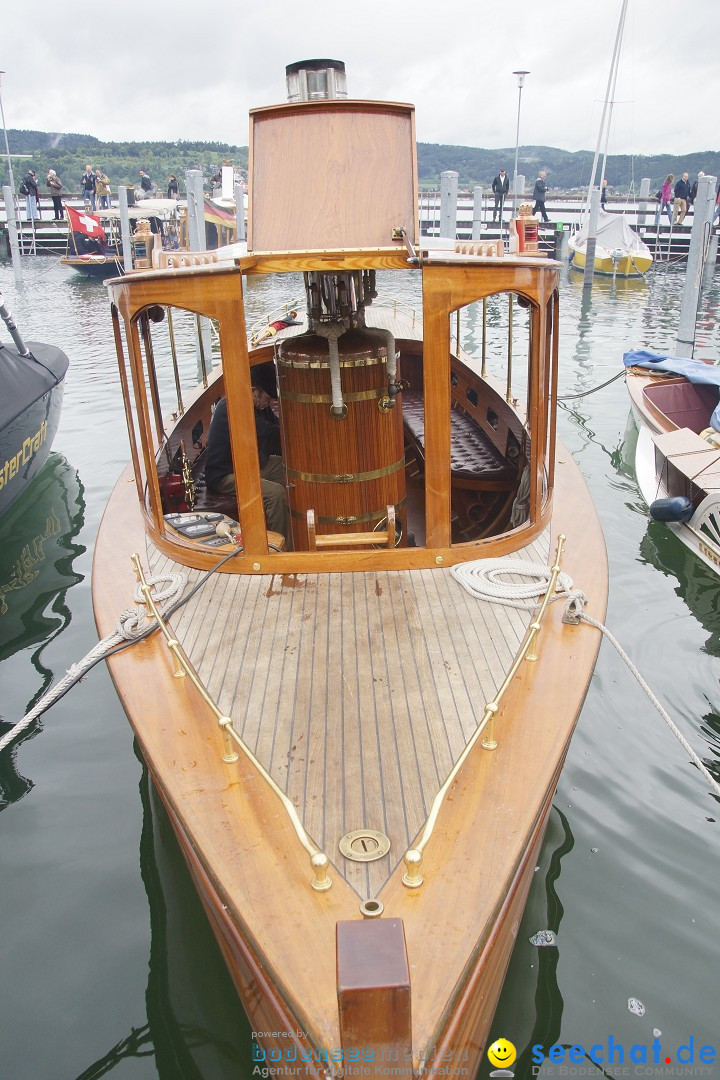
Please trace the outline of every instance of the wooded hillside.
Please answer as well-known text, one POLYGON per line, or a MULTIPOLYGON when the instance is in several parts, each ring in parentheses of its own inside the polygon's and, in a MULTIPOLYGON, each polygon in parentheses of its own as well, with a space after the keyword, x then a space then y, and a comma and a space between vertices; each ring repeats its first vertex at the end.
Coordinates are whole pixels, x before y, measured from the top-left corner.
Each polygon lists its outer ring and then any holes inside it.
MULTIPOLYGON (((225 160, 242 170, 247 170, 248 148, 217 142, 182 141, 178 142, 102 142, 93 136, 69 133, 62 134, 10 129, 8 133, 11 154, 31 154, 29 159, 14 158, 13 167, 17 184, 21 175, 30 167, 34 168, 42 191, 48 168, 54 168, 63 181, 67 194, 79 191, 80 179, 86 164, 101 168, 109 176, 114 191, 118 184, 136 184, 142 167, 163 191, 170 173, 176 173, 184 192, 184 171, 190 168, 201 170, 207 180, 225 160)), ((514 165, 514 148, 488 149, 463 146, 418 143, 418 169, 420 186, 424 189, 438 189, 441 171, 452 170, 459 172, 459 188, 468 189, 478 184, 488 188, 501 166, 511 177, 514 165)), ((653 191, 670 171, 677 177, 687 170, 693 180, 699 171, 720 176, 720 151, 707 151, 680 156, 664 155, 631 157, 624 155, 609 156, 606 176, 615 192, 638 191, 641 177, 650 176, 653 191)), ((546 146, 522 146, 519 152, 518 170, 531 185, 540 169, 546 169, 550 191, 568 192, 585 187, 589 181, 593 151, 570 152, 546 146)))

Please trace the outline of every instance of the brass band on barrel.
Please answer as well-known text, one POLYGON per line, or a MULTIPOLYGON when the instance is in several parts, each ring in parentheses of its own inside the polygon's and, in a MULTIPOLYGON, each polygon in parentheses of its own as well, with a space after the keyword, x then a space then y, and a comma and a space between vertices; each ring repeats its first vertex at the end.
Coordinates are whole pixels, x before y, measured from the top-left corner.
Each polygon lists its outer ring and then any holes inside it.
MULTIPOLYGON (((286 358, 279 354, 276 358, 276 362, 279 367, 310 370, 329 369, 329 361, 309 360, 303 357, 295 360, 286 358)), ((356 368, 369 367, 381 364, 387 364, 387 355, 374 357, 362 357, 351 359, 340 360, 340 368, 356 368)))
MULTIPOLYGON (((383 508, 360 515, 344 516, 331 516, 315 515, 315 519, 317 523, 332 525, 350 525, 358 523, 383 520, 387 515, 387 506, 383 508)), ((295 509, 291 509, 291 515, 299 519, 305 519, 306 515, 301 511, 295 509)), ((404 506, 406 499, 405 498, 394 504, 397 512, 404 506)))
MULTIPOLYGON (((317 404, 332 404, 332 394, 305 394, 282 390, 282 400, 302 403, 317 404)), ((383 386, 372 390, 344 393, 343 402, 355 402, 380 399, 387 394, 387 388, 383 386)))
POLYGON ((321 483, 326 484, 335 483, 339 484, 360 483, 392 475, 404 467, 405 461, 404 456, 390 465, 373 470, 358 473, 336 474, 311 473, 287 468, 287 474, 288 478, 309 483, 321 483))

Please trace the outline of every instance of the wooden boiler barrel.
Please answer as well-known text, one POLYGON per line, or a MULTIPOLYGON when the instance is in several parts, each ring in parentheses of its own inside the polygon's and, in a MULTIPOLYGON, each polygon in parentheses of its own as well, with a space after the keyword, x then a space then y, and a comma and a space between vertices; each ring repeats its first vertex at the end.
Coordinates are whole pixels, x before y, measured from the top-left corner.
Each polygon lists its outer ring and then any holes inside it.
POLYGON ((311 333, 294 337, 278 344, 277 365, 285 461, 287 468, 294 545, 297 551, 308 547, 307 510, 314 509, 317 534, 369 532, 385 520, 387 504, 393 504, 405 538, 404 515, 405 486, 404 449, 401 407, 387 408, 387 346, 380 336, 364 330, 349 330, 339 340, 341 386, 347 414, 338 420, 331 413, 332 401, 328 341, 311 333))

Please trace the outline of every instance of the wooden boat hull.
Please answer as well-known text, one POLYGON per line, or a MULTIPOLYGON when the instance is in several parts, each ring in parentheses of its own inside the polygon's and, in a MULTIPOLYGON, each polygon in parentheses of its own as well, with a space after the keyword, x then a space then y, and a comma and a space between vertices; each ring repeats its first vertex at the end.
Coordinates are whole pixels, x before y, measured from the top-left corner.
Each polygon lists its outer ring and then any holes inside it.
POLYGON ((107 278, 116 276, 125 272, 121 256, 108 257, 99 255, 75 256, 65 255, 60 257, 60 264, 70 269, 94 278, 107 278))
MULTIPOLYGON (((336 983, 336 929, 338 922, 358 921, 358 895, 338 874, 329 893, 314 894, 305 855, 274 797, 247 762, 232 765, 232 781, 222 760, 214 717, 188 679, 175 679, 168 652, 157 636, 111 659, 110 670, 168 812, 254 1032, 263 1033, 259 1052, 300 1060, 311 1075, 339 1068, 342 1055, 336 983), (134 678, 140 662, 144 679, 134 678)), ((552 605, 542 637, 540 663, 526 663, 510 685, 499 714, 500 746, 491 753, 475 745, 437 822, 438 835, 426 851, 423 887, 414 891, 403 886, 401 863, 378 893, 386 920, 402 919, 412 986, 412 1048, 404 1065, 406 1073, 431 1073, 448 1056, 473 1072, 479 1064, 531 881, 562 763, 590 678, 601 635, 587 627, 562 625, 560 605, 552 605), (487 820, 486 807, 497 806, 496 820, 487 820), (553 701, 552 711, 536 705, 553 701)), ((569 454, 560 449, 552 531, 570 536, 566 569, 593 599, 592 614, 602 620, 607 587, 604 546, 587 490, 569 454), (583 520, 582 536, 573 534, 577 520, 583 520)), ((103 521, 95 553, 94 598, 99 631, 106 633, 127 601, 132 576, 118 573, 118 553, 144 549, 142 519, 126 476, 118 484, 103 521)))

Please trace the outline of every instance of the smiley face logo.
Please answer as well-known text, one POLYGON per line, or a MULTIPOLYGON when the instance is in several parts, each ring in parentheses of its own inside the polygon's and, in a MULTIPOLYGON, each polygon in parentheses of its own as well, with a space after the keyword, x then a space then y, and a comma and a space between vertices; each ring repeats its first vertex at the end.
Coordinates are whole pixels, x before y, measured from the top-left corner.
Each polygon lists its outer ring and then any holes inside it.
POLYGON ((499 1038, 488 1049, 487 1056, 491 1064, 495 1067, 505 1069, 512 1065, 516 1058, 516 1048, 511 1042, 503 1038, 499 1038))

